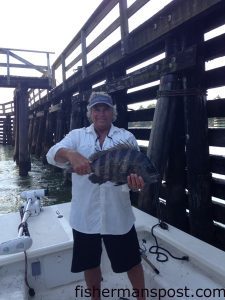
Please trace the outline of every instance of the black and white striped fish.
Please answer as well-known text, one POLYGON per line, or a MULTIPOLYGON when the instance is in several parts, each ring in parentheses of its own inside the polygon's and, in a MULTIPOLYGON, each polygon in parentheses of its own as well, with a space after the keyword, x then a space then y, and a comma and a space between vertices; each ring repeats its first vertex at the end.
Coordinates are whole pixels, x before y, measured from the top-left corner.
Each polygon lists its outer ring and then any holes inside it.
POLYGON ((126 144, 120 144, 106 150, 96 152, 89 158, 92 172, 88 179, 93 183, 101 184, 109 181, 113 182, 117 185, 119 185, 127 183, 127 176, 132 173, 142 177, 146 184, 156 182, 159 178, 159 174, 147 156, 141 152, 137 150, 134 146, 126 144))

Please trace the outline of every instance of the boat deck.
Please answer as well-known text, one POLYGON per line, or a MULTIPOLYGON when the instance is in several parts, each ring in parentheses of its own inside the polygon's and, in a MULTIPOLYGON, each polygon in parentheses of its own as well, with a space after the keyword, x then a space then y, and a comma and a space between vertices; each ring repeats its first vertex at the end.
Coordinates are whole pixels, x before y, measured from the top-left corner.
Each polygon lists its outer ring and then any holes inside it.
MULTIPOLYGON (((59 300, 79 300, 90 299, 85 288, 83 273, 74 274, 70 273, 70 267, 72 255, 72 232, 68 221, 69 217, 70 203, 44 207, 39 216, 28 218, 29 231, 33 241, 31 248, 27 250, 28 264, 27 274, 29 283, 36 293, 34 298, 28 296, 27 288, 24 282, 25 265, 24 260, 24 253, 0 256, 0 300, 59 300)), ((225 253, 169 225, 168 231, 157 226, 153 232, 157 238, 159 245, 168 250, 174 255, 180 257, 185 255, 189 256, 189 261, 176 260, 168 256, 168 262, 160 262, 156 260, 156 255, 149 253, 148 249, 156 243, 151 233, 151 227, 158 223, 157 219, 135 208, 136 226, 141 247, 146 249, 147 258, 161 272, 157 275, 150 265, 143 260, 143 266, 145 274, 146 287, 149 297, 146 299, 159 299, 159 290, 166 294, 160 299, 171 299, 169 292, 180 290, 180 295, 172 299, 199 299, 195 296, 197 289, 225 289, 225 253), (188 290, 189 296, 185 295, 185 286, 188 290), (153 288, 155 293, 150 293, 153 288)), ((102 285, 102 299, 135 299, 126 274, 113 274, 106 254, 103 250, 102 263, 103 280, 102 285)), ((17 236, 17 229, 20 222, 19 213, 12 213, 0 216, 0 227, 3 228, 0 238, 0 243, 4 242, 17 236)), ((206 299, 222 299, 215 295, 206 299)))

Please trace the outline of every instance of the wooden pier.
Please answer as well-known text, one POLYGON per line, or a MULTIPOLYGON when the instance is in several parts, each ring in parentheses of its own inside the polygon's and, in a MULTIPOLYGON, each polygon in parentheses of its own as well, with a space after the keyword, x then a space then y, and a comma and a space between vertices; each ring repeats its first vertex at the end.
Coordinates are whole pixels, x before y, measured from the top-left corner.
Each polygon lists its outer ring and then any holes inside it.
POLYGON ((207 99, 207 90, 225 85, 225 66, 209 70, 205 70, 205 63, 225 55, 225 32, 208 40, 206 33, 225 24, 225 0, 179 0, 173 1, 134 30, 129 31, 129 25, 137 12, 144 11, 151 1, 147 0, 137 0, 127 8, 127 0, 104 0, 53 64, 51 68, 52 86, 30 86, 29 90, 17 84, 11 113, 0 109, 0 141, 5 144, 15 143, 15 158, 19 165, 21 175, 26 175, 29 170, 29 162, 27 158, 31 153, 44 160, 48 150, 53 144, 62 139, 69 130, 89 125, 86 116, 87 101, 92 90, 109 92, 117 104, 118 118, 116 125, 129 129, 142 144, 141 149, 153 160, 161 174, 160 184, 154 184, 146 193, 132 194, 132 201, 138 207, 203 240, 225 250, 225 179, 225 157, 221 154, 210 154, 209 147, 225 147, 225 126, 216 126, 216 121, 225 118, 225 99, 207 99), (114 8, 118 11, 117 17, 92 41, 88 43, 88 37, 100 23, 114 8), (121 38, 108 49, 102 50, 102 44, 106 39, 110 40, 112 35, 117 29, 121 38), (142 109, 143 101, 151 101, 149 107, 142 109), (92 50, 98 51, 98 57, 91 58, 92 50), (56 86, 55 79, 60 75, 61 83, 56 86), (137 110, 131 110, 131 104, 136 104, 137 110), (13 110, 15 117, 12 127, 13 110), (155 62, 150 61, 158 56, 155 62), (22 138, 25 131, 26 135, 22 138))

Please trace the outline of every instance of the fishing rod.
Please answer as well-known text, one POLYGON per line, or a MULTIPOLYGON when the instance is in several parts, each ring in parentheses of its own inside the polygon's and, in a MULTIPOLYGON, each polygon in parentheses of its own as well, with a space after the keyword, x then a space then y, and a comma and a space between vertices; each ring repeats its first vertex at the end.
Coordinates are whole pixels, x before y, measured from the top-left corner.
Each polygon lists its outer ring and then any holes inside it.
POLYGON ((32 244, 32 239, 29 234, 27 222, 28 218, 32 216, 36 216, 40 214, 41 210, 41 204, 40 199, 48 194, 48 190, 44 189, 37 189, 35 190, 23 191, 20 195, 21 198, 26 199, 26 201, 23 205, 22 208, 23 210, 21 218, 22 218, 20 225, 19 223, 18 232, 18 237, 7 241, 0 244, 0 255, 6 255, 18 253, 23 252, 30 248, 32 244))

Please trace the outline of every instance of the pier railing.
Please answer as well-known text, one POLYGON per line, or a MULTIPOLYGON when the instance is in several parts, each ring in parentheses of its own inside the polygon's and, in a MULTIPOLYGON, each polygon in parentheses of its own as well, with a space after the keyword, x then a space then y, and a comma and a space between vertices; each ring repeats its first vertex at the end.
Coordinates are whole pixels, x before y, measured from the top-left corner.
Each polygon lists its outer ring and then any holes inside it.
POLYGON ((21 69, 28 69, 33 71, 36 71, 42 74, 42 76, 49 78, 50 82, 52 79, 51 69, 50 62, 50 54, 53 54, 53 52, 40 51, 36 50, 17 49, 13 48, 0 48, 1 59, 0 66, 1 67, 0 76, 4 75, 6 78, 6 82, 10 87, 10 81, 13 79, 12 76, 16 76, 17 74, 21 74, 21 69), (37 65, 37 61, 43 61, 45 56, 45 63, 41 65, 37 65))

